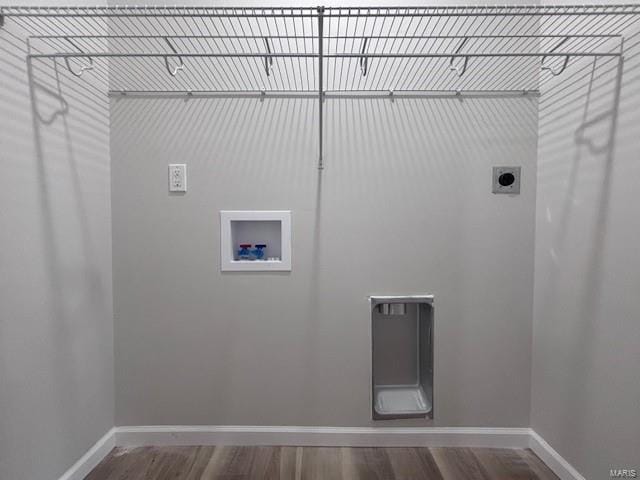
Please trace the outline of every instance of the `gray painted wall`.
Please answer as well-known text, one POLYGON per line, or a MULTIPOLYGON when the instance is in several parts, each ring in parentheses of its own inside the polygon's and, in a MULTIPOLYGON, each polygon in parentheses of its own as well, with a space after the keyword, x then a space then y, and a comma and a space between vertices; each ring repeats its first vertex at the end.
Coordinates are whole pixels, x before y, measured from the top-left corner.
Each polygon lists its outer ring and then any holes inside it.
POLYGON ((111 126, 116 358, 116 424, 370 425, 370 338, 367 296, 371 294, 432 293, 436 295, 435 360, 435 425, 492 426, 525 426, 529 425, 531 323, 537 124, 536 99, 475 99, 326 101, 326 171, 317 171, 317 102, 310 100, 112 100, 111 126), (290 209, 293 213, 293 272, 270 274, 220 273, 218 211, 226 209, 290 209), (523 165, 523 194, 514 198, 491 195, 491 165, 523 165), (187 162, 190 191, 182 197, 167 194, 167 163, 187 162))
MULTIPOLYGON (((326 101, 326 171, 317 171, 317 102, 310 100, 112 100, 111 123, 117 424, 370 425, 370 334, 367 295, 391 293, 432 293, 436 295, 435 425, 529 426, 537 101, 521 99, 326 101), (268 274, 220 273, 218 211, 226 209, 290 209, 293 213, 293 272, 268 274), (491 165, 523 165, 523 195, 514 198, 491 195, 491 165), (167 194, 167 163, 187 162, 190 191, 182 197, 167 194)), ((239 4, 279 3, 246 1, 239 4)))
POLYGON ((370 338, 367 296, 371 294, 434 293, 436 298, 435 355, 435 425, 529 426, 531 323, 537 122, 537 99, 348 100, 327 100, 326 171, 317 171, 316 100, 116 99, 111 102, 111 123, 117 424, 370 425, 370 338), (293 235, 293 269, 291 273, 220 273, 219 211, 229 209, 292 209, 293 235), (515 197, 491 195, 491 165, 523 165, 522 195, 515 197), (187 162, 189 192, 181 197, 167 194, 167 163, 187 162))
POLYGON ((636 26, 627 31, 625 61, 617 123, 612 115, 617 64, 613 61, 588 62, 575 69, 569 83, 553 85, 541 101, 537 199, 532 404, 532 427, 588 479, 609 478, 609 468, 639 468, 640 452, 640 330, 639 313, 640 257, 638 253, 638 234, 640 230, 637 197, 640 176, 638 127, 640 120, 640 58, 638 54, 639 30, 636 26))
POLYGON ((54 95, 59 89, 69 105, 69 113, 46 124, 36 118, 30 104, 24 35, 16 22, 9 19, 0 33, 0 162, 2 166, 2 187, 0 191, 0 389, 0 478, 4 480, 49 480, 59 477, 114 425, 110 185, 108 129, 108 104, 104 96, 97 93, 105 87, 105 79, 87 78, 87 82, 77 82, 63 69, 58 69, 59 85, 50 61, 34 65, 37 110, 46 121, 61 104, 54 95))

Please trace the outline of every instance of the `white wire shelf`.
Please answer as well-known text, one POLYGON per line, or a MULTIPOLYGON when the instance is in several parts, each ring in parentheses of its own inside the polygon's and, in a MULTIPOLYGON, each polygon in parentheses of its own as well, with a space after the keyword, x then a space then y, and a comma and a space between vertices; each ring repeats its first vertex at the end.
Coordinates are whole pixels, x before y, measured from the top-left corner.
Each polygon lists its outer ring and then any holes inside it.
MULTIPOLYGON (((330 49, 322 57, 324 76, 324 94, 380 92, 480 91, 487 90, 536 91, 546 75, 558 75, 574 60, 584 57, 615 57, 621 54, 622 35, 515 35, 469 36, 377 36, 373 42, 370 37, 355 37, 365 48, 369 42, 374 43, 364 54, 330 49), (394 42, 393 48, 384 48, 381 43, 394 42)), ((290 43, 309 40, 296 37, 242 37, 245 43, 233 48, 229 45, 238 40, 235 36, 151 35, 138 36, 127 35, 31 36, 31 45, 41 47, 30 57, 34 59, 58 59, 65 62, 70 71, 78 77, 84 63, 100 60, 109 62, 111 93, 131 93, 141 91, 174 92, 178 89, 185 92, 317 93, 319 80, 315 71, 320 57, 316 50, 291 47, 290 43), (265 46, 282 40, 289 43, 288 48, 265 46), (263 52, 247 42, 262 43, 263 52)), ((333 37, 324 39, 329 44, 333 37)))
POLYGON ((93 75, 103 78, 111 96, 153 96, 310 97, 320 101, 320 139, 322 135, 322 101, 329 98, 414 97, 441 95, 538 95, 553 77, 570 76, 575 64, 601 59, 621 59, 624 52, 624 31, 639 19, 640 4, 613 5, 417 7, 271 8, 193 7, 0 7, 0 23, 13 22, 27 34, 29 63, 52 62, 68 71, 72 78, 93 75))
POLYGON ((109 79, 111 94, 157 93, 162 94, 270 94, 303 96, 323 93, 330 96, 393 93, 397 95, 442 92, 537 92, 549 77, 559 75, 581 58, 621 56, 623 49, 623 31, 640 14, 640 5, 559 6, 315 8, 111 7, 0 7, 0 15, 21 24, 29 33, 30 59, 60 61, 76 77, 90 70, 109 79))

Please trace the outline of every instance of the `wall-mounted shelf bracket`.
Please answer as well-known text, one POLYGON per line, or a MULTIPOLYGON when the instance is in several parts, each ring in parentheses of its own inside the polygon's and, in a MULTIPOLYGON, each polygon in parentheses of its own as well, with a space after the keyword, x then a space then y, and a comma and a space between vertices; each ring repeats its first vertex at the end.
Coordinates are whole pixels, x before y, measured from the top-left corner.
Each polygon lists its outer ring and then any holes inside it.
MULTIPOLYGON (((86 57, 88 60, 88 65, 82 66, 78 72, 74 71, 71 66, 70 61, 70 57, 66 57, 64 58, 66 66, 70 73, 77 77, 81 77, 85 71, 90 71, 94 69, 93 65, 94 61, 91 56, 87 55, 86 57)), ((65 37, 65 40, 81 53, 85 53, 77 44, 68 37, 65 37)))
POLYGON ((271 55, 272 51, 269 41, 269 37, 264 37, 264 40, 266 48, 267 55, 266 55, 264 60, 265 66, 265 72, 267 76, 270 76, 273 68, 273 56, 271 55))
POLYGON ((360 68, 362 76, 366 76, 368 68, 368 58, 366 54, 367 43, 369 39, 370 38, 366 37, 363 40, 362 44, 361 53, 362 55, 359 61, 360 68))
MULTIPOLYGON (((458 77, 463 76, 466 71, 468 63, 469 57, 464 55, 464 59, 462 67, 454 66, 455 56, 451 56, 449 65, 451 71, 455 71, 458 77)), ((455 52, 455 55, 458 55, 468 40, 468 37, 465 37, 459 45, 455 52)))
MULTIPOLYGON (((557 71, 552 68, 544 65, 546 59, 549 55, 544 55, 541 60, 541 71, 547 71, 553 75, 553 76, 557 76, 563 73, 567 67, 568 63, 569 63, 570 55, 565 55, 563 63, 557 71)), ((564 44, 569 41, 571 37, 567 36, 557 44, 550 50, 550 54, 554 52, 564 44)))
POLYGON ((185 65, 181 56, 179 55, 177 50, 171 42, 168 37, 164 38, 169 47, 177 57, 179 64, 176 68, 171 68, 169 61, 169 57, 165 55, 164 59, 165 65, 168 72, 172 77, 176 76, 178 72, 185 69, 185 65))

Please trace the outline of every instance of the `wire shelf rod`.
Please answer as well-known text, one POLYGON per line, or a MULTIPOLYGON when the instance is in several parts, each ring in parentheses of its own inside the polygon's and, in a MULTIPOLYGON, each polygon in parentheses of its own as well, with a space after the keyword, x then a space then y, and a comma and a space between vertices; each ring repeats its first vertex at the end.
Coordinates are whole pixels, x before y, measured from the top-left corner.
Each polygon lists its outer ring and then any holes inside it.
MULTIPOLYGON (((569 5, 547 6, 531 6, 527 7, 511 6, 465 7, 430 7, 423 9, 412 7, 392 7, 395 12, 369 11, 373 10, 390 10, 386 7, 372 7, 367 9, 367 13, 349 13, 350 16, 369 17, 410 17, 421 16, 444 17, 459 17, 530 16, 580 16, 603 15, 626 15, 640 12, 640 4, 629 4, 625 5, 587 5, 573 6, 569 5)), ((344 14, 335 12, 348 7, 332 7, 327 9, 325 16, 329 18, 344 14)))
MULTIPOLYGON (((619 56, 620 52, 579 52, 570 51, 566 52, 484 52, 462 53, 424 53, 420 54, 416 53, 375 53, 366 55, 372 58, 448 58, 452 57, 456 58, 473 57, 538 57, 542 56, 557 57, 574 56, 578 57, 585 56, 619 56)), ((326 54, 323 58, 358 58, 362 55, 358 53, 339 53, 335 54, 326 54)), ((87 54, 80 54, 72 53, 62 55, 83 56, 87 57, 87 54)), ((281 54, 284 56, 297 56, 294 54, 281 54)), ((246 54, 250 56, 259 54, 246 54)), ((165 54, 157 54, 161 56, 165 54)))
MULTIPOLYGON (((595 18, 590 18, 586 21, 576 26, 582 31, 589 31, 597 26, 601 28, 612 28, 617 27, 623 30, 627 28, 638 20, 638 16, 631 15, 620 21, 611 17, 603 23, 598 23, 595 18)), ((566 29, 566 25, 559 18, 555 18, 554 23, 545 26, 545 31, 553 33, 559 32, 566 29)), ((616 45, 611 47, 609 51, 617 49, 622 56, 623 50, 623 36, 619 34, 619 41, 616 45)), ((494 79, 491 85, 496 88, 501 88, 505 84, 504 79, 497 78, 494 79)), ((545 76, 541 71, 538 83, 540 89, 549 79, 550 75, 545 76)), ((578 37, 572 34, 572 38, 579 38, 576 47, 584 45, 586 41, 586 37, 578 37)), ((604 45, 604 38, 601 44, 596 44, 595 47, 597 49, 604 45)), ((521 80, 525 72, 522 72, 515 80, 521 80)))
MULTIPOLYGON (((28 55, 33 58, 85 58, 89 57, 98 58, 138 58, 142 57, 157 58, 178 58, 182 57, 203 58, 266 58, 270 57, 291 58, 318 58, 320 54, 310 53, 246 53, 242 52, 234 53, 217 53, 183 52, 175 53, 161 52, 139 53, 91 52, 57 52, 53 53, 36 53, 28 55)), ((481 58, 548 57, 617 57, 623 55, 619 52, 583 52, 569 51, 567 52, 490 52, 456 53, 392 53, 368 54, 371 58, 460 58, 470 57, 481 58)), ((335 53, 323 55, 323 58, 360 58, 360 53, 335 53)))
MULTIPOLYGON (((519 20, 515 31, 511 26, 511 17, 504 17, 500 19, 500 23, 496 23, 489 34, 504 34, 505 31, 515 33, 519 35, 525 35, 533 28, 533 24, 538 22, 532 22, 530 18, 526 17, 519 20)), ((515 67, 522 68, 522 71, 529 71, 527 62, 523 62, 521 58, 516 59, 516 65, 512 64, 507 56, 499 59, 493 64, 491 71, 491 77, 496 77, 509 78, 515 67)), ((474 78, 471 74, 457 80, 457 88, 461 90, 468 88, 474 78)), ((476 47, 481 50, 486 48, 489 39, 485 37, 476 47)), ((523 38, 518 38, 514 43, 514 48, 521 48, 523 38)), ((490 89, 486 84, 486 79, 483 79, 483 88, 490 89)), ((466 62, 469 57, 465 57, 466 62)))
MULTIPOLYGON (((247 28, 251 35, 253 42, 250 42, 248 38, 246 42, 248 48, 252 48, 252 44, 256 48, 261 48, 261 44, 258 40, 259 36, 255 34, 252 23, 245 18, 247 21, 247 28)), ((266 79, 263 76, 262 88, 266 89, 268 84, 271 88, 272 82, 276 85, 276 80, 271 75, 267 75, 266 79)), ((255 67, 259 69, 260 66, 257 58, 254 58, 254 63, 255 67)), ((260 35, 261 33, 263 42, 266 37, 265 37, 263 32, 259 31, 260 35)), ((265 65, 268 60, 269 59, 265 59, 265 65)), ((246 9, 242 11, 246 13, 246 9)), ((243 31, 244 33, 244 27, 242 27, 243 31)))
MULTIPOLYGON (((420 90, 424 88, 423 86, 431 82, 435 87, 433 88, 438 88, 440 85, 433 81, 433 76, 435 75, 437 79, 442 78, 443 70, 440 70, 440 76, 438 77, 437 69, 438 65, 437 59, 431 57, 426 60, 426 65, 424 60, 420 60, 419 67, 414 73, 409 88, 420 90), (421 72, 426 72, 426 73, 421 80, 419 76, 421 72)), ((456 20, 455 17, 434 17, 437 23, 434 28, 438 27, 442 19, 444 18, 444 25, 439 29, 442 33, 446 27, 446 34, 450 35, 456 24, 456 20)), ((482 17, 476 26, 474 32, 481 32, 489 20, 488 17, 482 17)), ((475 18, 472 24, 475 23, 475 18)))
MULTIPOLYGON (((512 5, 455 5, 419 7, 409 5, 389 6, 369 6, 365 7, 359 6, 324 7, 325 11, 325 18, 329 13, 337 11, 366 9, 367 11, 386 10, 411 10, 427 12, 444 10, 448 11, 481 10, 501 10, 505 9, 512 10, 539 10, 576 9, 595 8, 599 9, 616 8, 638 8, 638 3, 623 3, 610 5, 599 3, 582 3, 580 4, 546 5, 534 4, 512 5)), ((222 10, 226 12, 231 11, 241 11, 258 12, 279 10, 283 8, 296 11, 308 11, 317 16, 316 7, 240 7, 218 6, 185 6, 159 5, 131 6, 44 6, 34 5, 28 6, 17 4, 3 6, 2 8, 13 10, 56 10, 75 11, 134 10, 143 8, 150 11, 161 11, 176 10, 213 11, 222 10)))
MULTIPOLYGON (((395 70, 397 58, 392 58, 390 62, 389 59, 385 59, 382 70, 383 73, 378 76, 377 80, 373 86, 373 90, 378 90, 382 84, 383 85, 388 84, 389 77, 395 70), (387 69, 388 62, 390 64, 387 69)), ((393 51, 398 41, 399 40, 395 38, 391 39, 387 37, 384 41, 385 42, 383 46, 386 50, 386 44, 391 40, 391 43, 389 49, 393 51)), ((408 25, 404 28, 408 29, 411 27, 416 17, 410 17, 408 25)), ((402 18, 397 30, 402 30, 405 18, 402 18)), ((419 24, 422 19, 421 17, 418 21, 419 24)))
MULTIPOLYGON (((576 38, 585 38, 604 37, 608 38, 621 37, 623 34, 606 34, 602 33, 592 34, 576 34, 566 33, 568 34, 544 35, 546 34, 512 35, 397 35, 342 35, 324 36, 324 40, 349 40, 402 39, 410 40, 423 39, 453 39, 476 38, 557 38, 569 36, 576 38)), ((265 38, 276 39, 299 39, 316 40, 318 36, 304 35, 211 35, 146 35, 142 34, 138 35, 109 35, 104 34, 100 35, 34 35, 33 38, 54 38, 62 36, 73 38, 120 38, 125 39, 148 38, 182 38, 225 39, 256 39, 261 40, 265 38)))
MULTIPOLYGON (((110 90, 107 96, 120 98, 155 97, 197 98, 201 97, 224 98, 298 98, 318 101, 318 93, 314 91, 273 91, 269 92, 259 91, 186 91, 166 90, 162 91, 154 90, 110 90)), ((540 95, 539 90, 476 90, 461 91, 453 90, 403 91, 395 92, 391 96, 387 90, 377 91, 359 91, 348 90, 344 91, 324 91, 323 100, 338 99, 377 98, 399 99, 410 98, 429 98, 435 96, 457 97, 462 96, 499 96, 522 97, 532 96, 536 97, 540 95)))
MULTIPOLYGON (((403 85, 412 85, 417 74, 423 69, 419 68, 424 65, 425 59, 419 59, 415 58, 410 60, 406 63, 400 77, 405 79, 403 85), (410 65, 409 70, 405 75, 406 68, 410 65)), ((433 19, 432 17, 428 17, 424 28, 421 33, 424 34, 430 26, 433 19)), ((419 53, 423 53, 427 45, 425 42, 420 49, 419 53)), ((440 17, 435 19, 435 25, 431 28, 435 28, 440 21, 440 17)), ((412 53, 416 53, 419 45, 417 42, 412 52, 412 53)), ((399 83, 394 83, 394 89, 399 90, 399 83)), ((428 62, 429 64, 433 61, 429 58, 428 62)))
MULTIPOLYGON (((201 19, 198 19, 192 22, 186 22, 190 31, 197 34, 201 35, 205 35, 205 29, 207 34, 210 34, 209 30, 206 27, 201 19), (203 25, 201 26, 201 22, 203 25)), ((205 63, 206 71, 201 74, 201 77, 214 78, 217 82, 220 77, 224 76, 218 70, 215 65, 211 65, 210 63, 205 63)), ((206 79, 204 79, 202 84, 207 85, 206 79)), ((225 81, 226 79, 226 73, 225 75, 225 81)), ((254 61, 257 63, 257 60, 254 61)))
POLYGON ((226 14, 210 13, 191 13, 187 12, 162 14, 164 13, 146 13, 133 11, 125 13, 110 12, 84 13, 66 12, 64 13, 55 11, 41 12, 22 12, 12 11, 5 7, 0 7, 0 14, 4 17, 31 17, 54 18, 58 17, 69 18, 81 18, 85 17, 92 18, 135 18, 139 17, 146 18, 173 18, 177 17, 188 18, 289 18, 299 18, 304 17, 317 18, 316 14, 277 14, 273 13, 255 14, 244 14, 230 13, 226 14))
MULTIPOLYGON (((252 7, 237 8, 221 7, 174 7, 170 6, 120 7, 46 7, 13 5, 0 7, 0 14, 10 17, 20 16, 27 17, 105 17, 140 16, 163 17, 203 17, 236 18, 243 17, 254 18, 277 17, 317 17, 318 13, 311 7, 288 7, 289 12, 277 12, 278 8, 252 7)), ((367 7, 365 13, 363 7, 326 7, 324 17, 328 19, 339 16, 364 17, 383 16, 387 17, 436 16, 529 16, 624 15, 640 12, 640 4, 599 5, 595 4, 548 6, 536 5, 524 6, 459 6, 437 7, 367 7)))
MULTIPOLYGON (((622 37, 619 44, 614 46, 610 46, 610 51, 613 52, 616 50, 619 52, 618 58, 619 61, 624 58, 624 37, 622 37)), ((622 25, 622 27, 626 28, 630 27, 639 20, 638 17, 630 16, 622 25)), ((553 80, 553 76, 548 76, 540 82, 540 87, 544 86, 548 83, 553 80)))
MULTIPOLYGON (((96 77, 102 81, 107 85, 107 74, 102 73, 100 69, 94 69, 91 74, 92 76, 96 77)), ((40 51, 33 46, 29 38, 27 38, 27 51, 28 53, 27 58, 29 58, 28 55, 35 51, 40 51)), ((88 89, 93 91, 97 93, 101 93, 100 89, 96 86, 90 83, 84 83, 88 89)), ((62 48, 68 48, 68 45, 66 44, 64 39, 61 38, 56 40, 61 47, 62 48)), ((23 19, 14 19, 19 25, 24 23, 23 29, 27 27, 27 20, 23 19)), ((36 71, 37 67, 31 64, 32 71, 36 71)), ((36 29, 41 29, 40 25, 36 25, 36 29)))
MULTIPOLYGON (((240 64, 242 71, 237 67, 236 62, 233 63, 236 69, 236 73, 245 78, 249 78, 247 71, 247 67, 244 62, 240 62, 240 64)), ((231 45, 233 52, 230 51, 229 45, 225 44, 226 49, 228 53, 238 54, 238 46, 233 43, 231 45)), ((256 76, 255 69, 248 68, 248 70, 251 74, 251 76, 256 85, 259 83, 258 79, 256 76)), ((228 36, 228 31, 224 21, 221 21, 220 24, 222 31, 228 36)), ((265 57, 265 65, 273 62, 273 57, 270 55, 267 57, 265 57)), ((229 26, 235 34, 235 28, 232 22, 229 22, 229 26)), ((265 52, 270 54, 267 42, 265 49, 265 52)), ((216 32, 218 35, 218 31, 215 26, 215 23, 211 22, 216 32)), ((253 57, 254 62, 257 62, 256 57, 253 57)))

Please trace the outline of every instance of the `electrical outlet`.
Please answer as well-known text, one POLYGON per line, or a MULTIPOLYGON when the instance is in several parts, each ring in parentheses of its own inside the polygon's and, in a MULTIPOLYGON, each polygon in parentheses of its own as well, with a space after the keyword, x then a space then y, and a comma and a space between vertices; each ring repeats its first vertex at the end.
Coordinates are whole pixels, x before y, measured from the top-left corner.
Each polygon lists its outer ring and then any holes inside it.
POLYGON ((493 167, 493 181, 492 192, 496 194, 520 194, 520 185, 521 167, 508 167, 493 167))
POLYGON ((187 192, 187 187, 186 164, 169 164, 169 192, 187 192))

